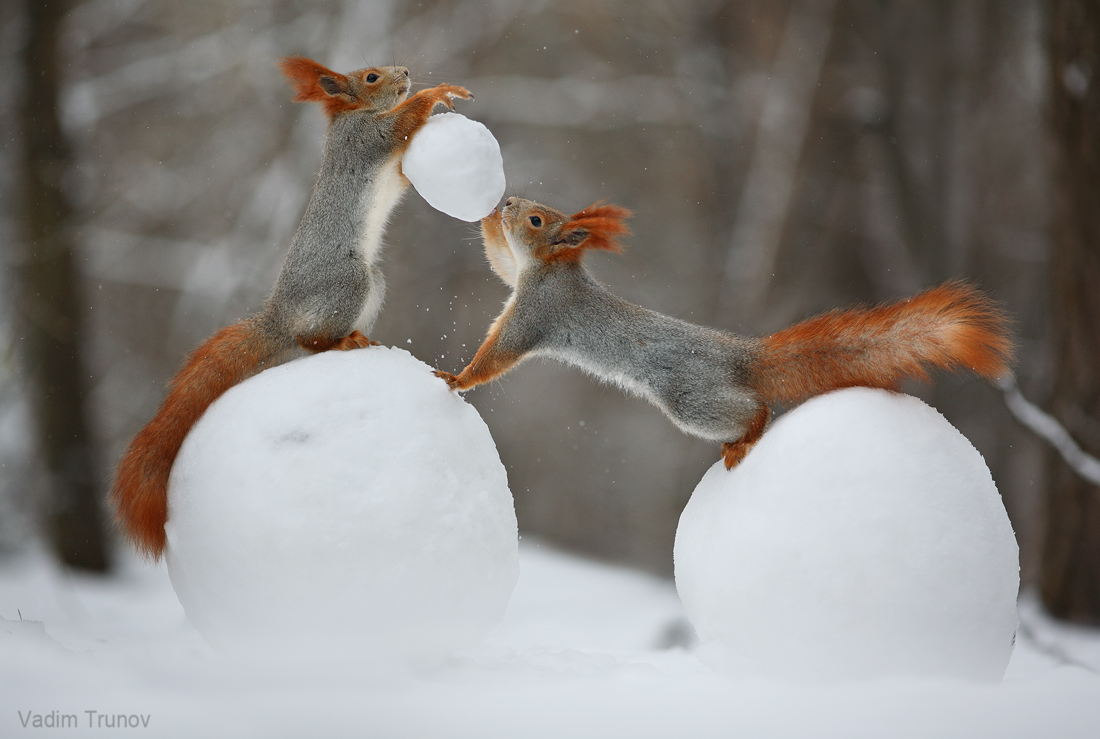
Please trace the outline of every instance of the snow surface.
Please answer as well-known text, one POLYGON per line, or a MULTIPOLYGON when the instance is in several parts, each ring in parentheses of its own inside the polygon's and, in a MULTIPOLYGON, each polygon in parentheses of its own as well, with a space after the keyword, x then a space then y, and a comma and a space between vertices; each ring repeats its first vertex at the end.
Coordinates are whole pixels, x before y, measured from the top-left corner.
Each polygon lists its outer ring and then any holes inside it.
MULTIPOLYGON (((1100 720, 1100 631, 1062 625, 1047 619, 1029 596, 1021 600, 1022 633, 1004 681, 999 686, 943 679, 898 678, 825 686, 726 677, 701 664, 693 650, 667 645, 683 638, 683 614, 671 581, 566 555, 525 537, 520 546, 521 575, 502 623, 484 643, 440 668, 419 673, 373 672, 354 661, 284 671, 221 660, 186 620, 164 568, 125 557, 118 575, 107 580, 67 573, 37 549, 0 561, 0 565, 0 736, 23 736, 19 712, 76 714, 85 728, 89 715, 149 716, 141 737, 444 737, 450 738, 673 737, 1000 737, 1095 737, 1100 720)), ((96 730, 100 736, 133 735, 140 730, 96 730)))
POLYGON ((814 398, 780 418, 735 471, 716 463, 699 484, 680 518, 675 547, 676 582, 687 611, 705 645, 701 654, 716 666, 738 673, 824 681, 902 674, 1000 681, 1010 659, 1017 623, 1016 602, 1019 585, 1019 553, 1009 519, 985 462, 966 438, 934 409, 914 397, 865 388, 851 388, 814 398))
POLYGON ((402 160, 402 171, 420 194, 432 207, 460 220, 475 222, 491 213, 504 194, 506 182, 499 145, 492 133, 482 124, 457 113, 443 113, 432 117, 414 136, 402 160))
POLYGON ((296 645, 310 655, 319 650, 378 659, 441 661, 457 648, 475 643, 500 621, 518 575, 516 516, 506 474, 489 431, 477 411, 432 374, 430 368, 402 349, 375 348, 322 353, 272 368, 229 390, 211 406, 187 438, 176 461, 169 486, 167 569, 189 619, 220 653, 271 654, 271 644, 296 645))

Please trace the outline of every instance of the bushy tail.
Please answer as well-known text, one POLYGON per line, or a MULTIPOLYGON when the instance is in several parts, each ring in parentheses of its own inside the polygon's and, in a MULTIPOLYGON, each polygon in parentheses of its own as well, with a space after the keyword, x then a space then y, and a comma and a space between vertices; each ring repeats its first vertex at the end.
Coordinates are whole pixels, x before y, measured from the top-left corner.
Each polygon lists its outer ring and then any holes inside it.
POLYGON ((831 390, 856 386, 895 389, 906 378, 927 380, 930 369, 967 369, 990 380, 1007 373, 1014 353, 1006 318, 987 297, 966 283, 950 282, 896 303, 866 309, 836 310, 809 319, 762 339, 762 355, 753 374, 753 385, 767 403, 792 404, 831 390))
POLYGON ((187 434, 209 406, 228 389, 261 370, 276 359, 279 351, 274 342, 265 339, 251 322, 246 320, 218 331, 190 355, 179 372, 170 383, 166 398, 156 415, 135 437, 120 461, 110 495, 123 532, 140 552, 157 559, 165 546, 165 523, 167 519, 167 484, 174 460, 187 434))

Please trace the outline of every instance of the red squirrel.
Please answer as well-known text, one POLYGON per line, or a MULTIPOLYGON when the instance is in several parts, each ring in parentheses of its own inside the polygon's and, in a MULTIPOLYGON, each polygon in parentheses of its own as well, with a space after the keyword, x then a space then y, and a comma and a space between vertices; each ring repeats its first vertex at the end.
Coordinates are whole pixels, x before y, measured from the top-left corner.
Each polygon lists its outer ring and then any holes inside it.
POLYGON ((167 513, 167 486, 171 468, 185 437, 210 404, 231 387, 301 351, 351 350, 377 344, 366 336, 381 307, 385 283, 376 264, 387 219, 409 184, 400 169, 400 161, 414 133, 427 122, 437 103, 453 109, 452 97, 472 98, 465 88, 444 84, 408 95, 412 83, 405 67, 374 67, 341 74, 303 57, 284 58, 279 66, 296 91, 295 102, 320 102, 328 119, 322 161, 311 196, 277 281, 262 311, 214 334, 188 357, 169 385, 167 395, 156 415, 136 436, 121 459, 110 494, 124 535, 144 554, 158 559, 164 548, 167 513))
POLYGON ((632 304, 612 294, 586 271, 581 258, 590 249, 620 250, 618 238, 628 233, 626 208, 598 203, 570 216, 529 200, 509 197, 504 207, 481 220, 484 248, 493 270, 514 290, 470 363, 458 375, 437 371, 453 390, 465 390, 498 377, 529 356, 551 356, 643 397, 658 407, 685 433, 722 443, 722 456, 728 470, 737 465, 763 435, 775 404, 791 405, 835 389, 860 386, 895 390, 906 377, 927 380, 930 368, 966 368, 989 380, 1007 373, 1013 351, 1005 318, 982 293, 961 282, 950 282, 892 304, 824 313, 762 338, 748 338, 682 321, 632 304))

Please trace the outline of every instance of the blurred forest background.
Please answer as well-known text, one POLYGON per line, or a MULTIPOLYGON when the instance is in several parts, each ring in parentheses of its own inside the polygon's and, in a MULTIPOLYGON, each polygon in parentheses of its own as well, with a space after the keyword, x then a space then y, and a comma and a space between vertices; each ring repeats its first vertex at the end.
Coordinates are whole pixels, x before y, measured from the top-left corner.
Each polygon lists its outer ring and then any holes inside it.
MULTIPOLYGON (((373 0, 87 0, 64 3, 11 0, 0 5, 0 235, 0 547, 13 551, 42 535, 74 566, 106 569, 120 545, 99 502, 123 446, 152 415, 183 356, 216 329, 258 309, 270 289, 313 183, 325 123, 316 106, 295 105, 275 65, 281 55, 304 54, 340 71, 394 62, 408 66, 416 83, 461 83, 477 95, 459 111, 488 125, 501 142, 510 191, 571 212, 604 197, 636 211, 627 253, 590 257, 594 272, 622 297, 677 317, 759 335, 831 307, 895 299, 950 278, 971 279, 995 297, 1014 318, 1020 351, 1016 378, 1024 394, 1056 415, 1085 449, 1100 453, 1100 279, 1097 165, 1099 11, 1082 0, 373 0)), ((534 362, 467 395, 489 424, 509 473, 521 529, 577 550, 668 575, 678 514, 718 449, 683 435, 654 408, 561 365, 534 362)), ((1047 446, 1013 420, 999 390, 971 378, 940 375, 934 385, 906 388, 935 406, 975 444, 990 465, 1020 540, 1024 585, 1038 586, 1055 614, 1081 621, 1100 620, 1100 491, 1071 472, 1047 446)), ((456 372, 469 360, 508 292, 486 267, 474 227, 436 212, 411 190, 391 221, 384 258, 389 297, 371 338, 405 348, 433 366, 456 372)))

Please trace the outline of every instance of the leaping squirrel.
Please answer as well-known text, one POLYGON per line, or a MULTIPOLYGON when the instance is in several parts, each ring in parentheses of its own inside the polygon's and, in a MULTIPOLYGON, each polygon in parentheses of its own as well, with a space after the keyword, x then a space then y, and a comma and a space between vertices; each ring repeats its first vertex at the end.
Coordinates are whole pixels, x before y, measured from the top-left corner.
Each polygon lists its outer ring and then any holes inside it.
POLYGON ((581 264, 586 249, 619 250, 618 238, 629 233, 624 221, 631 213, 622 207, 598 203, 570 216, 529 200, 509 198, 503 208, 480 221, 484 247, 492 269, 514 290, 470 363, 458 375, 437 371, 453 390, 465 390, 498 377, 529 356, 551 356, 643 397, 658 407, 685 433, 722 443, 722 456, 728 469, 735 467, 763 435, 775 404, 792 404, 835 389, 858 386, 895 390, 906 377, 927 380, 930 368, 968 369, 989 380, 1007 373, 1013 351, 1005 318, 986 297, 965 283, 950 282, 893 304, 824 313, 763 338, 748 338, 682 321, 629 303, 601 286, 581 264))
POLYGON ((217 332, 190 355, 169 385, 167 396, 154 418, 137 434, 120 461, 110 495, 124 534, 144 554, 157 559, 164 549, 167 514, 167 485, 171 468, 186 435, 211 403, 233 386, 264 369, 287 359, 298 349, 315 352, 361 348, 377 344, 366 337, 383 303, 384 278, 376 265, 387 220, 409 183, 400 171, 400 160, 414 133, 427 122, 437 103, 453 109, 453 97, 472 98, 463 87, 443 84, 408 95, 412 80, 406 67, 374 67, 341 74, 303 57, 290 57, 279 66, 296 91, 295 102, 320 102, 328 118, 322 160, 313 191, 271 294, 261 312, 217 332))

